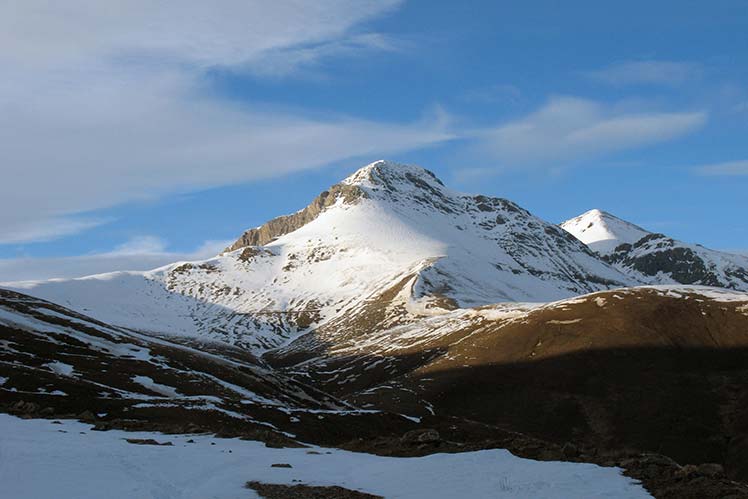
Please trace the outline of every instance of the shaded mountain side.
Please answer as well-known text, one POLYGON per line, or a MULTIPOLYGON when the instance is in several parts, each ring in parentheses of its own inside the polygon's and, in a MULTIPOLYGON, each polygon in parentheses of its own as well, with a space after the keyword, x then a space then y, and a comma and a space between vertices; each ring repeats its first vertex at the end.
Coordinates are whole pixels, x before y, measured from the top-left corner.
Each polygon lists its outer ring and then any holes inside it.
POLYGON ((299 446, 305 443, 348 448, 385 455, 420 456, 436 452, 452 452, 502 447, 524 457, 547 460, 563 458, 560 447, 525 436, 477 423, 465 423, 449 417, 433 417, 419 424, 416 419, 396 413, 358 409, 320 390, 275 370, 244 350, 219 343, 205 343, 192 340, 171 341, 112 326, 52 303, 0 288, 0 411, 25 418, 78 419, 91 424, 94 430, 160 431, 167 433, 213 433, 222 437, 237 437, 262 441, 271 446, 299 446), (439 439, 425 444, 416 438, 403 438, 407 433, 436 428, 441 435, 439 439))
MULTIPOLYGON (((413 456, 503 447, 522 457, 545 460, 566 460, 622 467, 658 498, 697 499, 748 496, 748 486, 729 480, 719 466, 704 461, 723 462, 730 477, 743 478, 746 452, 746 349, 737 347, 743 341, 731 324, 747 311, 747 302, 725 302, 694 293, 676 295, 672 290, 620 290, 543 306, 487 307, 477 310, 460 310, 393 325, 398 340, 386 345, 377 341, 378 332, 361 330, 345 339, 335 357, 308 357, 281 372, 241 350, 214 343, 178 343, 115 327, 47 302, 3 290, 0 297, 0 411, 25 417, 76 418, 92 424, 92 429, 156 430, 168 433, 208 433, 263 441, 270 446, 298 446, 306 442, 392 456, 413 456), (582 329, 562 329, 580 323, 571 318, 592 307, 604 308, 608 300, 624 303, 628 314, 655 300, 644 293, 688 304, 667 307, 675 317, 691 307, 700 311, 683 319, 687 322, 706 316, 714 345, 733 348, 697 348, 702 336, 688 330, 683 339, 653 327, 644 337, 665 341, 670 347, 625 348, 620 341, 606 341, 618 328, 593 336, 593 345, 619 345, 611 348, 590 348, 582 329), (311 369, 326 362, 330 372, 311 369), (699 466, 681 466, 669 457, 699 466), (421 418, 400 416, 421 412, 421 418)), ((385 323, 391 318, 383 301, 373 306, 385 323)), ((652 307, 650 320, 664 309, 652 307)))
POLYGON ((747 291, 748 287, 748 259, 739 255, 732 255, 682 243, 662 234, 652 233, 633 243, 625 243, 618 246, 609 254, 604 256, 604 260, 622 269, 661 281, 663 275, 679 283, 712 286, 747 291))
POLYGON ((321 391, 274 370, 245 351, 218 343, 208 344, 193 342, 182 344, 112 326, 45 301, 5 290, 0 291, 0 411, 27 417, 76 418, 93 424, 98 429, 156 430, 171 433, 214 432, 224 436, 239 436, 263 441, 271 445, 298 445, 297 440, 338 443, 362 435, 400 435, 416 425, 399 415, 359 411, 321 391))
MULTIPOLYGON (((748 471, 743 465, 748 439, 748 295, 731 295, 692 288, 684 290, 641 288, 605 292, 524 310, 486 309, 461 316, 456 312, 413 325, 398 326, 386 333, 372 333, 340 345, 330 345, 326 355, 285 368, 303 379, 358 406, 373 409, 405 411, 411 413, 448 415, 482 422, 562 444, 572 442, 587 454, 635 450, 665 454, 682 464, 722 463, 730 476, 748 481, 748 471)), ((272 363, 280 363, 281 357, 267 356, 272 363)))

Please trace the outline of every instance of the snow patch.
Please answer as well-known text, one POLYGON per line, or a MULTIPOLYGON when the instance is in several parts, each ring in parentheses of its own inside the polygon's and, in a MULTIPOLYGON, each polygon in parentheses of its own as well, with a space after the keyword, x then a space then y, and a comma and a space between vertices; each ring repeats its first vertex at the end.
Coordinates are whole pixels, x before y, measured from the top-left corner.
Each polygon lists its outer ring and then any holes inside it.
POLYGON ((576 319, 570 320, 550 320, 546 322, 546 324, 565 325, 575 324, 580 322, 583 320, 580 318, 576 319))
POLYGON ((131 378, 135 383, 139 384, 149 390, 170 398, 176 398, 182 395, 173 387, 155 382, 152 378, 145 376, 135 376, 131 378))
POLYGON ((203 435, 166 435, 148 432, 90 432, 88 425, 70 420, 56 426, 45 420, 25 420, 0 414, 0 448, 13 459, 5 460, 0 470, 4 496, 31 499, 99 499, 104 490, 108 499, 130 499, 134 497, 157 499, 241 499, 255 496, 243 486, 248 480, 284 484, 336 485, 392 498, 426 499, 452 497, 490 497, 498 499, 529 497, 536 499, 577 499, 581 497, 605 497, 611 499, 642 499, 651 497, 638 483, 622 475, 620 469, 579 463, 534 461, 520 458, 500 449, 452 454, 438 454, 415 458, 394 458, 315 447, 299 449, 272 449, 260 442, 215 438, 203 435), (150 439, 173 442, 172 446, 131 445, 125 438, 150 439), (289 463, 292 468, 272 468, 273 463, 289 463))
POLYGON ((64 363, 57 361, 52 362, 44 364, 43 366, 48 368, 54 372, 59 375, 66 376, 74 376, 74 366, 64 363))

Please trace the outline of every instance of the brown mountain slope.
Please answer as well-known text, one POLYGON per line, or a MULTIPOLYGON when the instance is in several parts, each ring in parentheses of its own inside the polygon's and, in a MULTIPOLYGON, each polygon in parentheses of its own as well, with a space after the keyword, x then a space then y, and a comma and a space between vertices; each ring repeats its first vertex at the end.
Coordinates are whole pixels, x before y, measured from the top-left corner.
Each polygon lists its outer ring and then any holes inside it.
MULTIPOLYGON (((733 478, 748 479, 748 301, 726 301, 724 296, 696 288, 684 291, 638 288, 605 292, 529 309, 502 310, 490 307, 470 312, 460 311, 382 332, 371 331, 341 345, 331 345, 326 355, 286 368, 361 407, 453 416, 486 423, 563 444, 568 442, 588 456, 634 450, 662 453, 683 464, 722 463, 733 478)), ((283 355, 278 353, 272 361, 282 363, 283 355)))
POLYGON ((540 306, 508 304, 472 309, 424 309, 420 318, 406 314, 409 279, 404 279, 335 327, 313 333, 262 360, 225 345, 153 337, 102 323, 51 303, 0 290, 0 411, 28 417, 77 417, 93 423, 96 429, 156 429, 168 432, 208 432, 264 440, 270 445, 298 445, 298 440, 381 454, 407 456, 501 447, 528 458, 579 461, 621 466, 659 498, 689 499, 748 497, 748 486, 730 479, 748 480, 748 298, 712 290, 622 289, 540 306), (420 421, 398 414, 421 415, 420 421), (345 408, 340 399, 359 409, 345 408))

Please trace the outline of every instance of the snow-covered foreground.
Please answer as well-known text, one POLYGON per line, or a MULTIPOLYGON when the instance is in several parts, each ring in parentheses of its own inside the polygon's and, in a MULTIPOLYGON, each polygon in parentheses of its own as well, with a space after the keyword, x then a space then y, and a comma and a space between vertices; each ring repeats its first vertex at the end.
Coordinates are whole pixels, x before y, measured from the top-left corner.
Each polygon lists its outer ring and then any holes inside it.
POLYGON ((271 449, 258 442, 214 438, 209 436, 182 436, 114 431, 92 432, 89 425, 71 421, 54 424, 47 420, 26 420, 0 414, 0 497, 35 499, 137 498, 142 499, 233 499, 257 497, 254 491, 243 488, 246 481, 255 480, 271 483, 336 485, 393 498, 489 497, 494 498, 640 498, 651 497, 640 485, 621 475, 619 469, 585 464, 533 461, 516 457, 503 449, 455 454, 439 454, 418 458, 390 458, 323 448, 291 449, 271 449), (151 438, 160 442, 171 441, 174 446, 133 445, 124 438, 151 438), (293 468, 272 468, 273 463, 289 463, 293 468))

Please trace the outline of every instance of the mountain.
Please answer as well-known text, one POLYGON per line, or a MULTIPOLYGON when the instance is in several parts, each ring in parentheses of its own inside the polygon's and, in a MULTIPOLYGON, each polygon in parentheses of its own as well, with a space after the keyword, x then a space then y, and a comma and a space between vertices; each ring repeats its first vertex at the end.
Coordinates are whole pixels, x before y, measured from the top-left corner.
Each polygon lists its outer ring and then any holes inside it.
POLYGON ((562 228, 586 244, 606 261, 633 279, 653 284, 692 284, 727 288, 737 290, 748 291, 748 257, 712 250, 696 244, 685 243, 671 238, 663 234, 653 233, 603 211, 592 210, 561 224, 562 228))
POLYGON ((616 270, 559 227, 542 220, 506 199, 460 194, 446 188, 434 174, 420 167, 378 161, 361 169, 323 193, 302 210, 246 232, 220 256, 200 262, 181 262, 148 272, 119 272, 77 279, 13 284, 15 289, 71 308, 112 324, 150 332, 216 339, 260 352, 280 346, 300 334, 344 317, 348 318, 400 283, 400 302, 410 317, 461 307, 470 307, 499 302, 543 302, 638 282, 616 270))
MULTIPOLYGON (((98 429, 191 434, 174 439, 180 449, 191 444, 204 458, 210 435, 263 441, 268 447, 293 447, 311 443, 384 456, 415 457, 502 448, 520 457, 619 467, 659 499, 705 499, 747 496, 748 483, 748 293, 742 293, 739 258, 675 241, 595 210, 557 227, 542 220, 508 200, 453 192, 426 169, 378 160, 321 193, 306 208, 244 232, 221 255, 202 261, 176 263, 146 272, 117 272, 75 279, 15 283, 0 292, 0 411, 26 418, 79 419, 98 429), (723 289, 672 283, 682 282, 717 283, 723 289)), ((320 464, 329 451, 308 450, 302 468, 282 460, 270 462, 289 478, 300 469, 315 483, 325 476, 320 464)), ((512 497, 579 497, 559 494, 543 475, 536 480, 544 489, 512 490, 513 483, 498 484, 512 497)), ((161 434, 139 433, 134 443, 154 444, 161 434)), ((231 452, 232 443, 213 446, 231 452)))
MULTIPOLYGON (((53 418, 51 432, 72 433, 64 443, 90 447, 98 437, 86 438, 90 431, 128 430, 104 438, 142 445, 188 446, 199 442, 202 456, 212 435, 231 438, 220 452, 236 452, 243 444, 234 437, 265 442, 266 447, 287 448, 311 443, 388 456, 422 456, 502 448, 525 458, 619 466, 660 499, 748 497, 747 473, 748 445, 745 378, 748 361, 748 294, 696 287, 647 287, 606 291, 546 304, 509 303, 449 311, 390 327, 374 322, 367 333, 329 346, 324 353, 292 362, 303 337, 261 359, 233 346, 174 337, 169 340, 111 325, 42 300, 3 289, 0 293, 0 412, 27 418, 53 418), (83 426, 58 420, 81 419, 83 426)), ((313 459, 304 468, 313 481, 330 475, 313 459)), ((38 442, 28 434, 24 439, 27 445, 38 442)))

